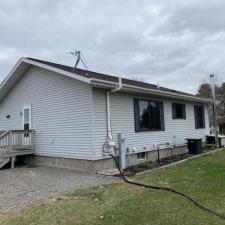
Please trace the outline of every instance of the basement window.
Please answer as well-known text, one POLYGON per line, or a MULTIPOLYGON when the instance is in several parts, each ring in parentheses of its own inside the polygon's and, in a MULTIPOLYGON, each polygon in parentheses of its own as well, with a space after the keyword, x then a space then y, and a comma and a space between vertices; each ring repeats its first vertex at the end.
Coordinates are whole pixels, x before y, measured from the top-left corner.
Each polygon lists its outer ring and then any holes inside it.
POLYGON ((172 103, 172 118, 175 119, 186 119, 186 113, 185 104, 177 103, 172 103))
POLYGON ((140 159, 145 159, 146 157, 146 152, 140 152, 142 153, 137 153, 137 159, 142 160, 140 159))
POLYGON ((137 132, 150 131, 160 131, 164 130, 164 117, 163 102, 159 101, 147 100, 138 99, 134 99, 134 109, 135 127, 135 131, 137 132))

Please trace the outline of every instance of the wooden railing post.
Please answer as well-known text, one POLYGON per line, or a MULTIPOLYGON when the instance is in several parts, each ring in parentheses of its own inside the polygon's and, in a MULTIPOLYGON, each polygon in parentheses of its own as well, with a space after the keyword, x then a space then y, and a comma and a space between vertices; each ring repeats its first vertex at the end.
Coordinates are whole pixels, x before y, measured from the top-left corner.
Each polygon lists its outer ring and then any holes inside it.
POLYGON ((0 151, 3 150, 9 151, 16 150, 29 150, 34 151, 35 143, 35 130, 11 130, 0 134, 0 151))
POLYGON ((31 150, 34 151, 35 143, 35 131, 33 130, 31 130, 31 139, 30 140, 31 150))
POLYGON ((13 147, 13 138, 12 134, 13 136, 13 132, 11 129, 9 132, 8 140, 9 138, 8 143, 8 147, 9 151, 12 151, 13 147))

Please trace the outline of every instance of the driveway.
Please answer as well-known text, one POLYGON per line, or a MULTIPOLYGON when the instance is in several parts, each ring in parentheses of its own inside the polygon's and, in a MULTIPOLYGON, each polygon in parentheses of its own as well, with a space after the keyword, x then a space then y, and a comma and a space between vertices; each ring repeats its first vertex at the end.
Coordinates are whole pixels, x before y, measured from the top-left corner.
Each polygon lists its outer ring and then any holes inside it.
POLYGON ((86 188, 93 186, 97 186, 112 183, 116 179, 111 177, 106 177, 98 175, 89 175, 81 173, 71 170, 55 168, 43 167, 20 167, 20 168, 0 170, 0 214, 5 213, 17 212, 34 203, 35 202, 48 199, 48 198, 61 195, 72 192, 77 189, 86 188))

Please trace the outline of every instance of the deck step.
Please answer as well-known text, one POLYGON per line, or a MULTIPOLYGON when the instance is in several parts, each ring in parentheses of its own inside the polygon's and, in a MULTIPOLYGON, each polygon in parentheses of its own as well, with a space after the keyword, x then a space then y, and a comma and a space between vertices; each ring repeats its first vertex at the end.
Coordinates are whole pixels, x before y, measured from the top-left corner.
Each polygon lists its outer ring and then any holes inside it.
POLYGON ((10 157, 5 157, 7 158, 0 158, 0 169, 6 165, 10 160, 10 157))

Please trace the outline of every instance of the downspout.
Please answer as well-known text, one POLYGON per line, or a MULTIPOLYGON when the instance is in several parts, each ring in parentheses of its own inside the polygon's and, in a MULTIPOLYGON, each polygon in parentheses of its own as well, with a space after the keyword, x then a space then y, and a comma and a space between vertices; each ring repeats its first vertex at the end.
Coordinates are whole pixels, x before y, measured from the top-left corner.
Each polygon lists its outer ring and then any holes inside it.
POLYGON ((112 140, 113 139, 112 136, 111 122, 110 109, 110 91, 108 90, 106 94, 106 98, 107 110, 107 134, 108 140, 112 140))
POLYGON ((120 91, 122 88, 122 80, 121 76, 119 76, 119 79, 118 86, 110 91, 113 93, 114 92, 120 91))
POLYGON ((121 90, 122 88, 122 79, 120 76, 119 79, 118 86, 115 88, 111 90, 109 90, 106 92, 106 96, 107 112, 107 143, 106 141, 107 147, 114 147, 115 145, 115 143, 113 139, 111 124, 111 120, 110 107, 110 93, 113 93, 121 90))

